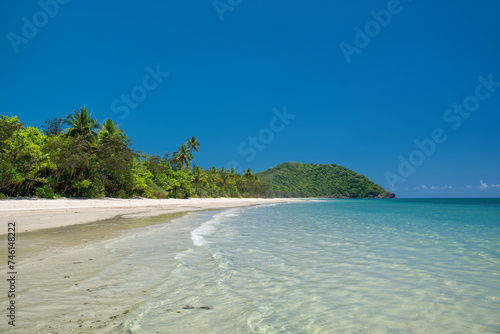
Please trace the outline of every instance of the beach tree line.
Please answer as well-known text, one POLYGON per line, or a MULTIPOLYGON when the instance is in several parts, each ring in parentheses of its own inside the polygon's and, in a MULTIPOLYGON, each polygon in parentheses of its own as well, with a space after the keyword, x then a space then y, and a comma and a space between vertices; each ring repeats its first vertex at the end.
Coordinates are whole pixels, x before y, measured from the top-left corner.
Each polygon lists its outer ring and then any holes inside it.
POLYGON ((132 149, 132 142, 120 127, 110 117, 100 124, 84 106, 63 118, 48 119, 41 129, 24 125, 17 116, 0 115, 0 197, 11 196, 35 196, 47 198, 63 197, 112 197, 127 198, 133 196, 152 198, 221 197, 265 197, 268 193, 268 185, 261 181, 249 168, 242 174, 236 173, 234 169, 217 168, 203 169, 194 164, 194 153, 199 151, 201 145, 194 136, 182 143, 172 154, 156 155, 148 155, 132 149))

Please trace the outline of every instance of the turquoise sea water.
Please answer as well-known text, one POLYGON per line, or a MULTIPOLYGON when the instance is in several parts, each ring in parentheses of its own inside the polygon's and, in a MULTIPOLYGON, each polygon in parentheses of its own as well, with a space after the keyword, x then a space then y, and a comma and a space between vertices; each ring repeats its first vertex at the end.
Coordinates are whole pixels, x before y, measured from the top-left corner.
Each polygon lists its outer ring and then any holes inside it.
POLYGON ((149 333, 500 333, 500 199, 413 199, 341 200, 335 199, 192 213, 168 223, 137 228, 106 243, 105 267, 69 286, 60 285, 55 288, 60 294, 42 293, 45 288, 33 289, 27 293, 26 317, 30 314, 39 332, 47 332, 48 325, 70 332, 149 333), (36 319, 41 297, 44 305, 60 304, 62 309, 46 308, 40 319, 36 319), (74 313, 86 321, 83 327, 72 329, 75 322, 74 313), (102 315, 113 309, 117 316, 102 315), (63 316, 61 310, 76 310, 63 316))
POLYGON ((191 232, 192 246, 176 255, 177 266, 157 287, 155 297, 139 307, 126 324, 133 332, 142 333, 158 332, 209 333, 342 333, 351 332, 386 333, 500 333, 500 201, 496 199, 396 199, 392 200, 328 200, 227 210, 213 215, 195 214, 181 219, 200 219, 207 220, 191 232), (199 309, 206 306, 212 309, 199 309))

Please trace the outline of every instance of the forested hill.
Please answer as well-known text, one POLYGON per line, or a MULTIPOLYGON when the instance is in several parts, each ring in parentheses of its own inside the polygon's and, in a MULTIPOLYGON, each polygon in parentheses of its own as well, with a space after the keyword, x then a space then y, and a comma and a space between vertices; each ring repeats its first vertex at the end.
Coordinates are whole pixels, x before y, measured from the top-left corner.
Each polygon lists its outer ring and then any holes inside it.
POLYGON ((270 185, 270 195, 274 197, 316 197, 339 198, 388 198, 395 197, 394 194, 388 192, 378 185, 369 180, 367 177, 341 166, 333 164, 325 165, 288 162, 262 172, 256 174, 259 178, 270 185))

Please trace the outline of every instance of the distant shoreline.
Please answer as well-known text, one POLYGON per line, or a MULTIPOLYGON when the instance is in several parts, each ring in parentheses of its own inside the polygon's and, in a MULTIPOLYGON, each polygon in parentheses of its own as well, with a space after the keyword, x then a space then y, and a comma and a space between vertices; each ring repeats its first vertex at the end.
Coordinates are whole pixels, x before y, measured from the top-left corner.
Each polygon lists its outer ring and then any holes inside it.
MULTIPOLYGON (((110 198, 96 199, 78 198, 50 199, 25 198, 21 199, 8 199, 0 201, 0 220, 1 226, 7 226, 7 222, 16 222, 18 233, 29 232, 44 229, 61 227, 82 224, 122 216, 130 218, 138 218, 173 213, 219 209, 263 204, 284 203, 300 201, 300 199, 286 198, 201 198, 179 199, 122 199, 110 198)), ((7 235, 7 228, 0 229, 0 235, 7 235)))

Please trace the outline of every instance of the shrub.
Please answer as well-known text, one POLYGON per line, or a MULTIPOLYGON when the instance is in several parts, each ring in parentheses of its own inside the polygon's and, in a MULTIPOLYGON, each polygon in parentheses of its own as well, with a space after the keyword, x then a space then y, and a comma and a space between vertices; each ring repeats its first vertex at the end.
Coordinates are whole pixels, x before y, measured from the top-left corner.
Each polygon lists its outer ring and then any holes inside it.
POLYGON ((82 180, 74 182, 75 187, 77 188, 77 192, 79 196, 86 197, 95 198, 104 197, 105 193, 104 192, 104 186, 100 184, 98 184, 89 180, 85 179, 86 180, 82 180))
POLYGON ((45 198, 52 199, 55 197, 60 197, 59 195, 55 194, 52 188, 46 185, 42 186, 44 187, 37 187, 34 192, 34 195, 41 198, 45 198))
POLYGON ((126 192, 122 189, 120 189, 115 195, 115 197, 120 198, 129 198, 129 197, 126 192))
POLYGON ((147 190, 152 196, 152 198, 162 198, 164 199, 168 197, 169 196, 169 192, 168 192, 163 188, 154 183, 150 183, 152 184, 148 184, 148 188, 147 190))

